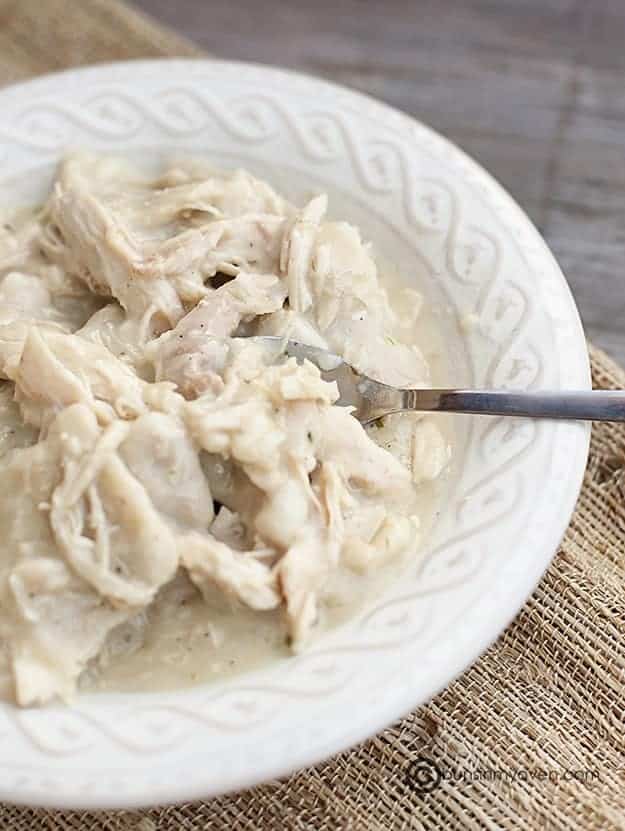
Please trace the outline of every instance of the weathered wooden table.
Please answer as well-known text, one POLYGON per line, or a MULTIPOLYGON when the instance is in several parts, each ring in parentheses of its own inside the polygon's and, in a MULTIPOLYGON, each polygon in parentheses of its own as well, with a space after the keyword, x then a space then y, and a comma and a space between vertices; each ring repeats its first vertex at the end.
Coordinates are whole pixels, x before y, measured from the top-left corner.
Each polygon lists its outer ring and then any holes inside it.
POLYGON ((569 280, 578 301, 589 337, 625 364, 625 0, 615 0, 401 0, 175 0, 134 0, 135 4, 219 56, 285 65, 322 75, 367 92, 417 116, 458 143, 496 175, 526 210, 550 243, 569 280))

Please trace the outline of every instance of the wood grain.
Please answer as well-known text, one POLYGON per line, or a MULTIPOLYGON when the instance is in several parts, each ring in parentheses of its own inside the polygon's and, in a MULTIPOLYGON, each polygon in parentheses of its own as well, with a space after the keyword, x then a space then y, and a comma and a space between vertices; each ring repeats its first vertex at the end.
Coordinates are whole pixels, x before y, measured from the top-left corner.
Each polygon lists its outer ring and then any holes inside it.
POLYGON ((625 364, 625 283, 623 263, 625 248, 625 96, 622 77, 625 70, 625 3, 620 0, 446 0, 368 2, 364 0, 209 0, 135 0, 135 4, 218 56, 285 65, 321 75, 363 90, 411 113, 460 144, 490 170, 522 204, 548 240, 565 271, 581 309, 589 336, 625 364))

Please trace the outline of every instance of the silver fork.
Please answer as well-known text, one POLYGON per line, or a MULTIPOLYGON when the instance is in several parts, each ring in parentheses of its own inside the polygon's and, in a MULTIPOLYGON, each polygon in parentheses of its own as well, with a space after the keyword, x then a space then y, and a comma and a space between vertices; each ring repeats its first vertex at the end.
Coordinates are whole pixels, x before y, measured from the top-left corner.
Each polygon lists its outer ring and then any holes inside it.
POLYGON ((298 362, 310 361, 320 369, 323 378, 328 381, 336 381, 340 396, 337 404, 355 407, 354 415, 365 424, 392 413, 408 411, 448 412, 574 420, 625 421, 625 390, 611 391, 600 390, 517 392, 502 390, 433 389, 400 389, 383 384, 357 372, 339 356, 325 350, 277 336, 265 336, 253 338, 275 353, 276 359, 281 355, 296 358, 298 362))

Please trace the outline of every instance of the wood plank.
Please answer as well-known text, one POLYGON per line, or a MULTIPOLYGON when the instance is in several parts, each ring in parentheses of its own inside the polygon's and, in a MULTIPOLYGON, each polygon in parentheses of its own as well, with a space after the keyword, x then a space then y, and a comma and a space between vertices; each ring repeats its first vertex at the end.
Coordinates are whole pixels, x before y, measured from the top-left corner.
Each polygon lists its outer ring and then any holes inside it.
POLYGON ((558 170, 547 198, 544 228, 547 237, 571 282, 589 332, 621 361, 625 361, 625 103, 622 93, 622 79, 605 70, 585 67, 578 71, 575 99, 568 128, 561 144, 558 159, 558 170))

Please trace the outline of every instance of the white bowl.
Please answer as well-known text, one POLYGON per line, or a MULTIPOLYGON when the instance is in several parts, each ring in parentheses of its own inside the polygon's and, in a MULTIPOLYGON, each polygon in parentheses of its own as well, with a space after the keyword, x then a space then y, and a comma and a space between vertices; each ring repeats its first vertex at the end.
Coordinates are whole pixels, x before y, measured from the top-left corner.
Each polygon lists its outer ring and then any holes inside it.
MULTIPOLYGON (((196 799, 251 785, 314 763, 366 738, 427 700, 470 665, 503 630, 528 597, 553 556, 575 506, 587 457, 589 429, 584 425, 465 417, 461 422, 462 464, 424 559, 369 610, 318 641, 308 653, 222 683, 169 693, 92 695, 80 698, 76 707, 21 711, 7 704, 0 706, 0 800, 60 807, 111 808, 196 799)), ((357 222, 383 255, 420 284, 437 308, 452 357, 451 381, 498 387, 588 389, 590 371, 582 327, 567 284, 544 242, 521 210, 491 177, 453 145, 418 122, 371 99, 334 85, 288 72, 246 64, 174 60, 100 66, 47 77, 0 91, 0 198, 8 205, 40 198, 49 186, 56 161, 73 145, 130 154, 152 165, 175 153, 208 156, 221 166, 243 165, 264 176, 296 200, 312 189, 327 189, 336 213, 357 222)))

